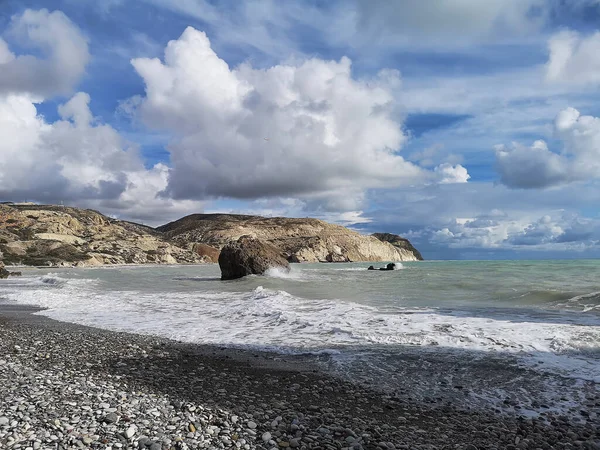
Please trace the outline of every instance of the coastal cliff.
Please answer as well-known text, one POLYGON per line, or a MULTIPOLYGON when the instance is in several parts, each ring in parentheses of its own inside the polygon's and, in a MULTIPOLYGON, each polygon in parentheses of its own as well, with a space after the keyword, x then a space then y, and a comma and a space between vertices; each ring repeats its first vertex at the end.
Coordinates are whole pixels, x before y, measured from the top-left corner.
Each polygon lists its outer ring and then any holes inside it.
POLYGON ((371 235, 382 241, 389 243, 395 247, 411 252, 415 256, 417 260, 422 261, 423 258, 420 252, 411 244, 409 240, 398 235, 393 234, 389 233, 375 233, 371 235))
POLYGON ((361 261, 414 261, 423 258, 413 247, 400 247, 379 239, 375 236, 366 236, 339 225, 331 224, 314 218, 268 218, 257 216, 222 214, 194 214, 157 228, 161 232, 169 239, 181 246, 188 246, 197 241, 219 249, 229 242, 245 235, 264 241, 280 249, 283 255, 291 262, 338 262, 361 261))
POLYGON ((268 218, 257 216, 218 214, 194 214, 157 228, 111 218, 92 210, 52 205, 22 204, 0 204, 0 261, 7 265, 56 266, 92 266, 112 264, 165 264, 217 262, 222 247, 244 235, 251 236, 277 248, 289 262, 407 261, 422 259, 418 251, 406 240, 397 236, 387 239, 362 235, 345 227, 310 218, 268 218))
POLYGON ((194 252, 177 246, 165 240, 160 233, 150 227, 113 219, 92 210, 50 205, 21 205, 1 204, 0 209, 0 258, 6 265, 57 266, 95 266, 108 264, 183 263, 201 263, 204 259, 194 252))

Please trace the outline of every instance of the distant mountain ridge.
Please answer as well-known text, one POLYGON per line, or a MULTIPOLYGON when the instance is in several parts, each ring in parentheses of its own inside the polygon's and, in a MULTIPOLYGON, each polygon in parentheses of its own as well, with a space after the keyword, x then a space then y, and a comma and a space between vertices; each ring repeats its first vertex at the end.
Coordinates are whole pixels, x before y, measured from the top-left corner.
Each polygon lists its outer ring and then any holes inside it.
POLYGON ((402 261, 421 260, 419 252, 404 238, 381 240, 374 236, 365 236, 341 226, 310 218, 268 218, 257 216, 222 214, 193 214, 156 228, 111 218, 93 210, 53 205, 15 204, 0 204, 0 261, 7 265, 60 266, 88 266, 118 264, 170 264, 216 262, 221 248, 230 241, 246 235, 265 241, 279 249, 282 255, 291 262, 402 261))

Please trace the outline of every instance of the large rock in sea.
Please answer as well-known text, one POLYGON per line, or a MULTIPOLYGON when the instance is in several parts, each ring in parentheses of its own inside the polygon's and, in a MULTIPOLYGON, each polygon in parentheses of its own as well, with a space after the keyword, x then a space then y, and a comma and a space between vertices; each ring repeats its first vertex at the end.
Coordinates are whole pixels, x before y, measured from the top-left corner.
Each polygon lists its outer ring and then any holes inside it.
POLYGON ((10 272, 4 268, 6 267, 4 265, 1 261, 0 263, 0 279, 2 279, 7 278, 10 274, 10 272))
POLYGON ((280 250, 274 246, 249 236, 241 236, 237 241, 231 242, 224 246, 221 250, 218 260, 221 271, 221 280, 230 280, 240 278, 252 274, 264 274, 269 268, 284 268, 289 270, 289 263, 281 254, 280 250))
POLYGON ((21 272, 11 272, 7 270, 2 262, 0 260, 0 279, 4 279, 9 277, 10 276, 20 276, 21 274, 21 272))

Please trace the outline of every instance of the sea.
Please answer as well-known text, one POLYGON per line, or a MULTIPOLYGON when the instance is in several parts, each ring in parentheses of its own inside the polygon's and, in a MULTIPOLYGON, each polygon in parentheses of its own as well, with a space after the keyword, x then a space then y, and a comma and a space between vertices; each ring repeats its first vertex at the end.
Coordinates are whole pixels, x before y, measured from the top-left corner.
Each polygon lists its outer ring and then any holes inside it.
POLYGON ((36 313, 61 321, 114 330, 165 337, 184 342, 269 352, 282 358, 305 358, 334 374, 400 396, 407 396, 431 402, 454 402, 470 408, 483 405, 514 413, 534 415, 546 410, 575 411, 600 399, 600 260, 559 260, 555 261, 430 261, 397 263, 397 271, 367 271, 368 265, 382 266, 386 263, 295 264, 288 273, 274 268, 264 276, 251 276, 231 281, 220 281, 219 265, 136 266, 60 269, 22 268, 23 276, 0 281, 0 303, 38 306, 46 309, 36 313))

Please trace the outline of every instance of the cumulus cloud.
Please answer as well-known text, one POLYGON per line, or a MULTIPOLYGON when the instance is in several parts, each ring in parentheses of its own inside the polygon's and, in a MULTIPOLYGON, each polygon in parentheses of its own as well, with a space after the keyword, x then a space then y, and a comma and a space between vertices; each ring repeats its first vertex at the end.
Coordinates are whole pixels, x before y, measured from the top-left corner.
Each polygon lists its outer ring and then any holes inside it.
POLYGON ((442 184, 459 183, 466 183, 470 177, 466 168, 459 164, 453 165, 449 163, 444 163, 437 166, 434 170, 439 178, 438 182, 442 184))
POLYGON ((164 215, 177 211, 201 209, 201 203, 182 203, 156 197, 157 193, 167 186, 168 168, 160 163, 147 171, 136 147, 126 141, 109 125, 99 123, 89 109, 90 96, 80 91, 58 109, 61 120, 50 123, 38 115, 35 103, 25 94, 11 94, 0 98, 0 150, 3 160, 0 170, 0 198, 15 200, 32 200, 56 204, 60 202, 94 207, 116 214, 126 212, 128 217, 147 218, 159 212, 164 215))
POLYGON ((600 83, 600 32, 596 32, 588 36, 584 36, 577 32, 569 30, 565 30, 556 34, 550 38, 548 43, 549 53, 549 59, 546 65, 546 79, 551 82, 559 82, 571 84, 596 84, 600 83))
POLYGON ((80 79, 90 58, 87 41, 81 31, 69 18, 59 11, 50 12, 44 9, 37 11, 28 9, 20 15, 13 17, 5 34, 5 38, 12 38, 21 47, 33 48, 40 52, 42 56, 30 55, 14 55, 10 50, 5 40, 0 39, 0 94, 21 93, 25 92, 43 98, 58 94, 66 94, 72 91, 80 79))
POLYGON ((472 248, 505 249, 515 250, 525 248, 533 250, 584 250, 598 247, 600 240, 600 221, 573 214, 547 214, 533 219, 504 217, 498 220, 480 219, 455 220, 446 227, 431 232, 431 238, 435 243, 446 245, 452 248, 472 248))
POLYGON ((204 33, 188 27, 178 40, 170 41, 166 48, 164 60, 143 58, 133 59, 132 64, 146 84, 146 96, 126 103, 128 110, 135 109, 143 122, 152 129, 166 130, 176 136, 169 146, 172 165, 168 186, 164 194, 179 199, 199 199, 223 197, 250 199, 265 196, 300 196, 307 198, 328 197, 334 203, 351 203, 338 208, 356 210, 356 202, 347 199, 358 196, 366 188, 392 186, 435 179, 436 175, 406 161, 396 153, 407 139, 392 114, 393 97, 391 89, 399 83, 398 73, 386 71, 371 80, 357 80, 352 77, 350 60, 328 61, 313 59, 262 69, 243 64, 233 70, 213 51, 209 40, 204 33), (349 196, 348 191, 359 194, 349 196))
POLYGON ((540 188, 563 183, 569 181, 569 171, 567 167, 568 163, 564 157, 554 153, 549 150, 545 141, 537 140, 529 147, 513 142, 510 146, 500 145, 496 147, 496 160, 501 182, 507 186, 521 188, 540 188))
POLYGON ((364 216, 373 221, 360 227, 371 232, 387 231, 408 237, 424 254, 426 258, 477 258, 501 255, 505 251, 516 251, 534 257, 538 250, 551 250, 553 256, 572 250, 585 250, 587 256, 597 256, 600 251, 600 219, 585 217, 584 212, 593 211, 600 202, 600 181, 587 182, 585 190, 578 184, 566 185, 552 191, 550 196, 547 191, 535 189, 517 190, 496 183, 475 181, 467 183, 447 184, 435 184, 369 192, 364 216), (552 224, 549 229, 560 227, 563 233, 555 232, 545 240, 534 244, 532 236, 529 236, 530 245, 526 245, 520 236, 546 216, 550 216, 552 224))
POLYGON ((575 108, 567 108, 559 113, 555 120, 554 127, 555 134, 563 146, 560 155, 549 150, 546 142, 539 140, 529 147, 524 146, 518 143, 513 143, 509 146, 501 145, 496 147, 497 168, 499 172, 502 183, 510 187, 521 188, 542 188, 577 181, 585 181, 600 177, 600 119, 592 116, 583 116, 575 108))
POLYGON ((105 198, 118 197, 126 188, 125 171, 138 170, 143 167, 137 155, 137 149, 128 147, 115 130, 105 124, 95 126, 91 123, 92 117, 88 107, 89 97, 86 93, 79 93, 58 109, 62 119, 50 124, 38 115, 35 104, 25 95, 8 95, 0 100, 0 131, 5 138, 0 141, 0 152, 3 156, 3 165, 0 174, 0 196, 10 199, 14 196, 47 199, 105 198))

